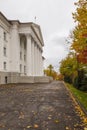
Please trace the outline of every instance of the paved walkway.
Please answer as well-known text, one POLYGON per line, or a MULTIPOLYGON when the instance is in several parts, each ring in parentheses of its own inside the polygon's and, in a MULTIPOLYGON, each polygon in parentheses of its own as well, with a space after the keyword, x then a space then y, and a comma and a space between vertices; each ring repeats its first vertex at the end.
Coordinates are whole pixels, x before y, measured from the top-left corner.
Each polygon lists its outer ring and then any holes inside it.
POLYGON ((82 122, 78 114, 75 109, 75 105, 70 96, 68 92, 64 86, 62 82, 56 81, 58 82, 53 82, 49 84, 30 84, 14 85, 6 87, 0 87, 0 130, 37 130, 35 129, 40 130, 83 130, 82 122))

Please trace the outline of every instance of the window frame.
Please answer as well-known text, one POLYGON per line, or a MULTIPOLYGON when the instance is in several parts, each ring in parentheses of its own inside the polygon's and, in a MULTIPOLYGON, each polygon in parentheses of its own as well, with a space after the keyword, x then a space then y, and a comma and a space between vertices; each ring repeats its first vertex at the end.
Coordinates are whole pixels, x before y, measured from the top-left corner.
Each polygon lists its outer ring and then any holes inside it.
POLYGON ((7 64, 5 60, 3 63, 3 67, 5 71, 7 68, 7 64))
POLYGON ((7 48, 5 47, 3 47, 3 52, 4 56, 7 56, 7 48))

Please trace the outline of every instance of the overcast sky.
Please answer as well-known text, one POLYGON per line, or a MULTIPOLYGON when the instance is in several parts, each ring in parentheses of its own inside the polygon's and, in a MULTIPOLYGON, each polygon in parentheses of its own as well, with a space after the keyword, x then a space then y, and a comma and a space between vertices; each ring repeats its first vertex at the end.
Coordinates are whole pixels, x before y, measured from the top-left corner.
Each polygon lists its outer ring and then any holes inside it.
POLYGON ((46 66, 50 64, 53 64, 54 68, 56 68, 59 66, 59 62, 66 56, 68 52, 67 45, 65 42, 66 38, 68 37, 70 32, 74 27, 74 22, 72 18, 72 12, 76 11, 75 10, 74 2, 78 1, 76 0, 0 0, 0 11, 9 19, 17 19, 21 21, 22 22, 34 22, 40 25, 41 27, 43 37, 45 46, 44 48, 44 52, 43 54, 46 59, 45 63, 45 67, 46 66), (35 19, 36 16, 36 21, 35 19))

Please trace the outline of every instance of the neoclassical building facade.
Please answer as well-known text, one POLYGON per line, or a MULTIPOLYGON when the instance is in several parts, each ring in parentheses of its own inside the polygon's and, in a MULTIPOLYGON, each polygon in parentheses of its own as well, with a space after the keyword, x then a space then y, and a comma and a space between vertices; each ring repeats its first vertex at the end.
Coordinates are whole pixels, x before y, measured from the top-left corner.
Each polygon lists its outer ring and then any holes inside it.
POLYGON ((43 59, 42 55, 44 43, 41 31, 40 26, 34 23, 21 23, 20 21, 16 20, 8 20, 0 11, 0 82, 1 84, 6 83, 18 83, 27 82, 25 83, 39 81, 41 77, 42 75, 43 77, 43 59), (39 79, 37 78, 38 76, 39 78, 39 79))

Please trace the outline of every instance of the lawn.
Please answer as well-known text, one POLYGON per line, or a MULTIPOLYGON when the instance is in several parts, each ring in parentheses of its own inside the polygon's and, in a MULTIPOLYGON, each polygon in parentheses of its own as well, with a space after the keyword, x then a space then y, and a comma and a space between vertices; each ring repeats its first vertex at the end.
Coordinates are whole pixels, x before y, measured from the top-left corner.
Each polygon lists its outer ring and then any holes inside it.
POLYGON ((67 86, 70 90, 75 96, 78 100, 83 106, 86 110, 87 112, 87 92, 84 92, 77 89, 71 85, 70 84, 66 84, 67 86))

